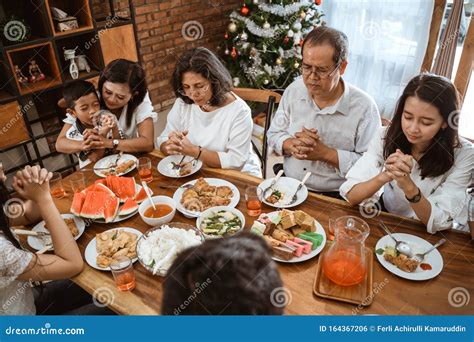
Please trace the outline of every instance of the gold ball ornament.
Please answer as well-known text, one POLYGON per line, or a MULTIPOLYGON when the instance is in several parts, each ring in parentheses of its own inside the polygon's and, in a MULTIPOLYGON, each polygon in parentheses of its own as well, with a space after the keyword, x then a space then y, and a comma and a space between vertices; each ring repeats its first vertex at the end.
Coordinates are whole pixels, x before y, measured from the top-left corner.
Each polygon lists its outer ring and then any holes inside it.
POLYGON ((237 25, 234 23, 230 23, 228 26, 228 30, 233 33, 236 32, 237 28, 237 25))

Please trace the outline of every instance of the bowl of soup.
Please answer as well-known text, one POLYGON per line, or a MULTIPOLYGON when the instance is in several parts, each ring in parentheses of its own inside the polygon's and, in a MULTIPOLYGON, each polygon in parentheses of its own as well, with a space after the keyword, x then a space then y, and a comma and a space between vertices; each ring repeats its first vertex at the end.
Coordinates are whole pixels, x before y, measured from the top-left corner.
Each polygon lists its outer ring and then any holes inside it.
POLYGON ((139 213, 141 217, 144 222, 151 226, 155 226, 166 223, 170 222, 174 218, 176 210, 176 206, 175 202, 172 198, 165 196, 154 196, 151 198, 155 206, 154 209, 149 199, 147 199, 140 204, 139 209, 139 213))

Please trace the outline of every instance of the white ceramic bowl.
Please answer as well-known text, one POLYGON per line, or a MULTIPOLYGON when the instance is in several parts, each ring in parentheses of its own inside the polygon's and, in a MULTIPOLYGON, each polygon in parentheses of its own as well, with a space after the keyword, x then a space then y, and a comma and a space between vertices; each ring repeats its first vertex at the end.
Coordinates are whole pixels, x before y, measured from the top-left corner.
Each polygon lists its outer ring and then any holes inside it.
POLYGON ((235 208, 226 206, 215 206, 217 207, 212 207, 202 212, 200 216, 197 218, 196 223, 196 227, 203 232, 203 234, 207 239, 225 237, 234 235, 242 231, 245 226, 245 218, 242 212, 235 208), (237 216, 240 220, 241 221, 241 225, 240 230, 231 235, 220 236, 218 235, 212 235, 206 234, 202 231, 201 226, 202 221, 213 213, 217 212, 222 210, 230 212, 237 216))
POLYGON ((171 198, 166 196, 152 196, 152 200, 154 204, 166 204, 173 208, 172 209, 171 213, 159 218, 153 218, 145 217, 144 212, 152 205, 149 199, 144 200, 139 206, 139 213, 141 217, 144 222, 151 226, 155 226, 167 223, 171 221, 174 217, 176 212, 176 205, 175 201, 171 198))

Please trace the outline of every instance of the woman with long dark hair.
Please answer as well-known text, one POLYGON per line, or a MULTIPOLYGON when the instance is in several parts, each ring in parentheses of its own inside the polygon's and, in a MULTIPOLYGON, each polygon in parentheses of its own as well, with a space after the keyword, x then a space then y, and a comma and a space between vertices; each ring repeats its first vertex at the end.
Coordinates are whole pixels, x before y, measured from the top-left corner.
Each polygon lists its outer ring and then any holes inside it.
POLYGON ((23 171, 18 171, 13 180, 13 188, 22 199, 10 199, 8 192, 4 184, 5 178, 3 169, 0 165, 0 242, 0 315, 14 315, 57 314, 72 310, 90 302, 90 296, 84 300, 87 293, 65 280, 82 271, 83 263, 82 257, 78 247, 70 231, 56 207, 50 194, 49 181, 53 175, 49 172, 36 166, 32 167, 28 166, 23 171), (51 236, 54 254, 34 254, 22 248, 9 227, 34 223, 42 219, 46 222, 51 236), (41 288, 31 286, 33 282, 46 280, 62 280, 50 282, 41 288))
POLYGON ((123 139, 109 139, 105 138, 98 133, 89 138, 92 149, 102 149, 106 148, 126 152, 151 152, 154 148, 154 123, 157 119, 157 114, 154 109, 147 90, 147 84, 144 70, 138 63, 123 59, 117 59, 110 62, 103 71, 99 79, 98 86, 101 107, 110 111, 115 114, 118 120, 118 125, 122 130, 124 134, 123 139))
POLYGON ((157 144, 165 155, 183 154, 201 160, 210 167, 228 169, 237 169, 261 178, 260 163, 251 145, 251 139, 253 124, 251 117, 251 111, 246 103, 231 91, 232 87, 231 75, 221 62, 210 50, 200 47, 185 52, 177 62, 172 79, 172 85, 177 98, 173 107, 168 115, 167 124, 165 129, 158 138, 157 144))
POLYGON ((370 199, 375 202, 380 197, 384 206, 388 211, 399 215, 418 219, 427 226, 428 232, 433 233, 440 230, 452 228, 454 218, 461 223, 466 223, 466 190, 470 182, 471 173, 474 168, 474 148, 467 140, 459 137, 456 125, 456 117, 459 113, 459 98, 454 85, 446 78, 430 74, 422 74, 413 78, 406 87, 398 102, 392 122, 388 129, 374 137, 367 151, 351 169, 347 175, 347 180, 340 188, 341 195, 354 205, 370 199))

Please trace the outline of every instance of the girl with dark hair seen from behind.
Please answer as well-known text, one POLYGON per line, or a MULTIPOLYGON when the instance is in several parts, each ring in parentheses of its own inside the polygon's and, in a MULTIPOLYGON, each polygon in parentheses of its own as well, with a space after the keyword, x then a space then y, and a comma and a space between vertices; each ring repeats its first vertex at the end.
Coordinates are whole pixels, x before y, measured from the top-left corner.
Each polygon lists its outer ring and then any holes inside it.
POLYGON ((93 148, 97 149, 108 148, 126 152, 151 152, 154 148, 154 123, 157 119, 157 115, 152 104, 148 93, 144 70, 138 63, 123 59, 117 59, 109 63, 102 72, 98 84, 98 89, 100 96, 101 107, 110 111, 116 115, 118 120, 118 124, 123 130, 126 139, 107 139, 97 135, 93 148))
POLYGON ((50 194, 49 180, 52 176, 51 172, 36 166, 26 168, 17 172, 13 179, 13 188, 22 199, 11 200, 4 182, 6 178, 4 174, 3 167, 0 162, 0 315, 69 314, 95 314, 112 313, 108 309, 104 310, 93 306, 91 296, 67 279, 72 277, 81 272, 83 267, 83 260, 78 247, 69 229, 56 207, 50 194), (50 232, 54 254, 35 254, 21 248, 20 244, 13 234, 10 227, 36 223, 43 219, 50 232), (40 287, 32 287, 31 282, 53 280, 40 287))
POLYGON ((172 86, 177 98, 173 107, 168 115, 166 128, 157 139, 157 144, 164 155, 187 155, 201 160, 210 167, 239 170, 261 178, 260 162, 251 145, 251 137, 253 125, 250 109, 246 103, 231 91, 232 87, 231 77, 228 71, 217 57, 208 49, 200 47, 185 52, 177 62, 172 78, 172 86))
POLYGON ((462 225, 467 222, 466 193, 474 166, 474 148, 466 139, 459 137, 454 116, 459 114, 459 98, 454 85, 446 78, 430 74, 422 74, 413 78, 406 87, 398 102, 391 125, 375 136, 366 152, 351 169, 347 175, 347 180, 340 188, 341 195, 354 205, 371 198, 381 198, 383 204, 388 211, 402 216, 416 218, 426 225, 428 232, 434 233, 440 230, 452 228, 454 219, 462 225))

